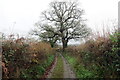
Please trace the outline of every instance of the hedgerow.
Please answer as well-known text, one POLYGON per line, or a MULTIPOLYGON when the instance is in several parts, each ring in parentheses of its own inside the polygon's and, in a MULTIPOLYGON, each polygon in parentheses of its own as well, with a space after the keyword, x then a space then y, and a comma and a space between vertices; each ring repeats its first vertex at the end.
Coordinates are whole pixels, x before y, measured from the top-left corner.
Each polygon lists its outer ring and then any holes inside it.
MULTIPOLYGON (((97 78, 95 77, 102 78, 119 78, 120 72, 120 45, 119 47, 120 39, 120 33, 117 31, 112 34, 108 34, 110 35, 106 37, 104 36, 99 36, 95 39, 91 39, 89 40, 84 43, 83 43, 78 46, 72 46, 68 47, 66 51, 67 51, 67 52, 71 58, 74 57, 78 60, 76 60, 76 65, 74 64, 73 66, 76 72, 77 77, 82 78, 87 78, 85 77, 94 78, 92 77, 97 78)), ((69 61, 70 61, 69 57, 68 60, 69 61)))
POLYGON ((22 37, 21 38, 17 38, 16 40, 15 36, 11 36, 11 37, 4 39, 2 43, 2 62, 3 76, 1 77, 6 78, 29 78, 27 77, 32 78, 41 78, 43 75, 47 67, 49 67, 52 62, 54 58, 54 54, 53 50, 49 44, 44 42, 40 42, 36 41, 26 42, 28 40, 22 37))

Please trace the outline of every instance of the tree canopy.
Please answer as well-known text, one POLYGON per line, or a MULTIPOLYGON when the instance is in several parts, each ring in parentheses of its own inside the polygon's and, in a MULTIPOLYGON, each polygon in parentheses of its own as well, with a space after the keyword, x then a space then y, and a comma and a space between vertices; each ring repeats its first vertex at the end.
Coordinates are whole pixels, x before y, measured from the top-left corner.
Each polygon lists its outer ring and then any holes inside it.
MULTIPOLYGON (((84 38, 88 36, 90 32, 90 29, 85 25, 84 21, 85 21, 82 17, 82 16, 84 12, 85 11, 80 8, 79 8, 76 2, 62 2, 54 1, 56 2, 51 2, 50 5, 50 9, 46 10, 43 12, 42 13, 43 18, 42 16, 42 18, 43 20, 36 23, 36 27, 37 25, 41 30, 39 35, 42 35, 39 37, 51 39, 53 40, 51 41, 55 40, 55 43, 57 40, 61 40, 61 41, 63 45, 63 52, 67 46, 68 43, 70 39, 77 39, 84 38)), ((37 33, 39 32, 37 31, 36 31, 37 33)))

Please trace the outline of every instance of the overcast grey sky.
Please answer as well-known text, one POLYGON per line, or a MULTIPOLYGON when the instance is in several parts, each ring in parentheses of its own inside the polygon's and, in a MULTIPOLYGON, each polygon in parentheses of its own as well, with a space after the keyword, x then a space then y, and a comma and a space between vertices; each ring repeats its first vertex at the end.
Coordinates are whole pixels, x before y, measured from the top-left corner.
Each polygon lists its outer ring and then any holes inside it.
MULTIPOLYGON (((54 0, 0 0, 0 32, 3 32, 7 34, 14 33, 19 33, 21 35, 26 35, 30 30, 34 28, 34 23, 38 21, 39 19, 40 13, 45 10, 49 7, 49 3, 54 0)), ((78 0, 78 3, 79 1, 81 7, 85 10, 85 14, 84 16, 87 20, 87 25, 93 29, 95 30, 95 29, 99 30, 103 27, 100 26, 104 23, 102 22, 108 22, 108 21, 117 19, 118 15, 118 1, 120 1, 120 0, 78 0)), ((60 1, 62 0, 58 0, 60 1)))

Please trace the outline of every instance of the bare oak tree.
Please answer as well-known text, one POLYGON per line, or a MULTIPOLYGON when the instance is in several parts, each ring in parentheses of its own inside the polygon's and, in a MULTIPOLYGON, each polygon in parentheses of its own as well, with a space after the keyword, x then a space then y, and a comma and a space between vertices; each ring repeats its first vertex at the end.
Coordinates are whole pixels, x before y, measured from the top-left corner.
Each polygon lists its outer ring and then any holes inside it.
POLYGON ((46 37, 51 38, 58 36, 59 36, 63 45, 63 52, 67 46, 70 39, 78 39, 83 38, 87 36, 88 36, 88 35, 90 31, 90 29, 86 27, 86 25, 84 23, 84 18, 83 20, 82 16, 84 12, 82 9, 78 8, 78 4, 77 6, 76 2, 51 2, 50 5, 50 9, 45 11, 42 13, 45 23, 41 23, 45 25, 40 26, 42 24, 38 22, 37 25, 42 28, 43 31, 44 29, 44 33, 53 34, 46 37))

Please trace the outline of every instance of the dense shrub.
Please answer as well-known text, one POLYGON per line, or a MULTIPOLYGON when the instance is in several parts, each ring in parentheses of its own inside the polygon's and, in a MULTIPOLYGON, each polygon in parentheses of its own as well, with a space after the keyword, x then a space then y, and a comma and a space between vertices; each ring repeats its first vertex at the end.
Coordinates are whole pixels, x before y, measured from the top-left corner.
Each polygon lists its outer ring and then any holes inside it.
MULTIPOLYGON (((83 66, 80 68, 84 69, 85 69, 92 72, 94 71, 95 73, 94 77, 112 78, 114 78, 119 77, 120 73, 120 49, 119 45, 120 41, 119 39, 120 37, 120 33, 116 31, 116 32, 108 36, 109 37, 100 36, 95 39, 91 39, 84 43, 78 46, 72 46, 68 47, 67 52, 72 53, 70 56, 79 57, 77 58, 78 64, 78 65, 83 66), (84 68, 83 67, 84 65, 84 68)), ((75 69, 77 69, 77 71, 79 71, 79 67, 75 69)), ((91 73, 91 77, 93 77, 92 75, 91 73)), ((80 77, 79 74, 78 76, 80 77)))
POLYGON ((19 69, 23 67, 24 67, 25 63, 27 62, 25 58, 26 54, 26 47, 29 45, 24 44, 21 42, 22 43, 17 43, 13 41, 6 41, 2 43, 4 44, 2 46, 3 50, 2 54, 3 53, 2 59, 3 57, 3 61, 8 69, 9 75, 7 76, 14 77, 18 77, 18 76, 20 72, 19 73, 20 70, 19 69))
POLYGON ((17 38, 17 39, 13 36, 9 38, 4 40, 2 43, 2 49, 3 49, 2 53, 3 73, 3 78, 19 78, 24 76, 20 76, 26 73, 26 75, 24 77, 28 75, 30 78, 30 76, 33 77, 30 73, 34 73, 35 74, 35 69, 39 69, 39 72, 36 73, 37 74, 40 76, 42 76, 45 69, 53 62, 50 62, 54 59, 53 58, 52 54, 53 55, 52 49, 48 43, 40 42, 36 41, 35 43, 34 41, 29 43, 25 41, 28 41, 22 37, 23 38, 17 38), (51 55, 51 58, 48 57, 50 57, 51 55))

